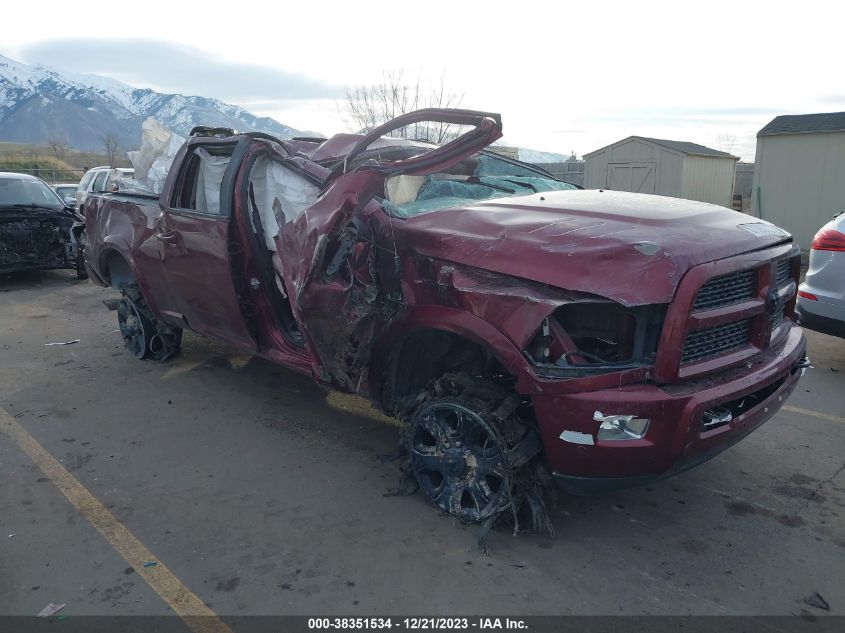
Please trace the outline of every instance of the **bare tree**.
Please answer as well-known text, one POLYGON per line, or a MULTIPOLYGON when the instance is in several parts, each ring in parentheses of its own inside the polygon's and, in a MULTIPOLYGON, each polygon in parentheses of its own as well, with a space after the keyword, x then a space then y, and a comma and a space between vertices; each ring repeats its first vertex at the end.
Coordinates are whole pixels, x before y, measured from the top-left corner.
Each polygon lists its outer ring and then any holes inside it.
MULTIPOLYGON (((355 86, 347 89, 344 102, 337 105, 340 112, 350 130, 361 133, 365 133, 400 115, 422 108, 441 108, 458 107, 463 99, 464 94, 453 91, 446 82, 445 74, 441 74, 438 83, 426 83, 420 77, 406 78, 403 70, 387 70, 382 72, 382 81, 376 84, 355 86)), ((407 126, 391 133, 395 136, 442 144, 457 136, 453 125, 438 123, 419 123, 407 126)))
POLYGON ((69 146, 67 142, 63 137, 57 136, 52 136, 48 138, 48 145, 52 150, 58 160, 63 161, 69 146))
POLYGON ((735 134, 728 133, 718 134, 719 150, 725 152, 729 153, 733 153, 734 148, 737 141, 737 138, 735 134))
POLYGON ((119 152, 119 145, 117 136, 113 133, 108 133, 101 136, 101 140, 107 160, 109 166, 113 167, 115 165, 119 152))

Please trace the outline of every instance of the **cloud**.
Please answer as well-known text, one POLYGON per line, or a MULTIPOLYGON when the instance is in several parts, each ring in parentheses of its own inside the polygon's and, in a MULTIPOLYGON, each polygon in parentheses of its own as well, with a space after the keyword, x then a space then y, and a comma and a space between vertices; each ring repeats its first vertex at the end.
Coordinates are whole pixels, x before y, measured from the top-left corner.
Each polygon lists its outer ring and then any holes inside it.
POLYGON ((306 75, 261 65, 229 61, 194 47, 155 39, 53 39, 25 45, 16 51, 16 56, 26 63, 43 65, 70 72, 104 75, 138 87, 149 87, 161 91, 218 98, 228 102, 242 103, 255 101, 283 103, 306 100, 338 97, 342 95, 343 88, 306 75))
POLYGON ((829 94, 831 95, 826 95, 820 98, 820 102, 827 104, 835 104, 841 107, 845 107, 845 94, 829 94))

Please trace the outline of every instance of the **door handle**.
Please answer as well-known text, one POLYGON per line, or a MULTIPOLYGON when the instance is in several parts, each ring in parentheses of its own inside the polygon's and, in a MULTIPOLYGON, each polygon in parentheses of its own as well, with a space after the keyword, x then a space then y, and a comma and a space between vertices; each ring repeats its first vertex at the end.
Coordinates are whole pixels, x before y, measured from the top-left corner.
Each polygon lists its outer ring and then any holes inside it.
POLYGON ((176 244, 178 241, 177 233, 173 232, 166 232, 164 233, 158 233, 154 236, 160 241, 171 244, 176 244))

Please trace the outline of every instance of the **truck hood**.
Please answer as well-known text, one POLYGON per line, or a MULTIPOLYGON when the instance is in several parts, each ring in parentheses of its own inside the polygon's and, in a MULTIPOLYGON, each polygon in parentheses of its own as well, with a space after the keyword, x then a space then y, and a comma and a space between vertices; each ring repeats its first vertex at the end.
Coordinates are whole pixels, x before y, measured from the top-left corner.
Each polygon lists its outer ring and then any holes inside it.
POLYGON ((768 247, 791 239, 791 235, 769 223, 720 206, 677 198, 612 191, 574 190, 496 199, 461 207, 445 209, 409 218, 402 224, 420 254, 559 287, 599 295, 627 305, 670 303, 680 278, 693 266, 768 247))

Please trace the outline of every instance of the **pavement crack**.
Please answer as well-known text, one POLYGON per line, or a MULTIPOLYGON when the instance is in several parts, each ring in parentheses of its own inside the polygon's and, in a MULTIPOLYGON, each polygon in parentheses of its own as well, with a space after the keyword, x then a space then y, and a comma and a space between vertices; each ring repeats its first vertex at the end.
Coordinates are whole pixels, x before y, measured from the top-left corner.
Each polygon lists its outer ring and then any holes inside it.
POLYGON ((833 481, 845 470, 845 463, 843 463, 831 476, 823 479, 818 482, 813 490, 806 499, 804 504, 795 512, 794 516, 798 517, 805 512, 815 499, 816 495, 820 492, 824 485, 833 481))

